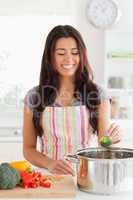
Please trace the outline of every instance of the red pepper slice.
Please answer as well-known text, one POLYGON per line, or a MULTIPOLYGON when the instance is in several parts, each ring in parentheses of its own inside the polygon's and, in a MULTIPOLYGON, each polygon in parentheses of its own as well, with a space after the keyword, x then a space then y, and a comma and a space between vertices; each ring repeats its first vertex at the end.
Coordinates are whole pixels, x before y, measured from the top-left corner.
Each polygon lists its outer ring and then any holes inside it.
POLYGON ((35 172, 35 171, 31 173, 30 173, 26 171, 21 171, 21 186, 25 188, 35 188, 39 186, 50 188, 52 183, 52 181, 45 176, 43 175, 39 172, 35 172))
POLYGON ((44 181, 40 183, 40 186, 48 188, 50 188, 52 184, 52 181, 47 179, 47 180, 44 181))

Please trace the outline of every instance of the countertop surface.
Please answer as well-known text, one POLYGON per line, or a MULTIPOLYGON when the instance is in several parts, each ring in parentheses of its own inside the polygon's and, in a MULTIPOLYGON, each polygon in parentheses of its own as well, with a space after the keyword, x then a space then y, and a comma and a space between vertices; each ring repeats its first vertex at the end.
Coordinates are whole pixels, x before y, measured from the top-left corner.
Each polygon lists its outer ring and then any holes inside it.
MULTIPOLYGON (((81 191, 78 189, 77 188, 76 197, 70 198, 48 198, 51 200, 59 199, 62 200, 82 200, 80 199, 85 200, 98 200, 96 199, 101 200, 131 200, 133 195, 133 191, 120 193, 111 195, 104 195, 92 194, 81 191)), ((22 200, 21 198, 17 199, 19 198, 16 199, 15 197, 15 200, 22 200)), ((22 199, 25 200, 29 200, 29 198, 25 198, 27 199, 22 199)), ((41 199, 44 200, 45 200, 45 198, 41 199)), ((7 198, 5 199, 7 200, 7 198)))
MULTIPOLYGON (((70 197, 64 198, 65 197, 55 198, 36 198, 36 200, 38 199, 43 200, 47 199, 52 200, 60 199, 61 200, 131 200, 133 196, 133 190, 121 192, 116 193, 109 195, 99 194, 95 194, 89 193, 79 190, 79 188, 77 186, 77 180, 75 176, 74 178, 73 177, 74 181, 74 182, 76 186, 76 196, 74 197, 68 198, 70 197)), ((50 174, 47 170, 38 168, 35 168, 35 170, 49 174, 50 174)), ((23 198, 23 200, 29 200, 33 198, 31 198, 23 198)), ((16 198, 13 200, 22 200, 22 198, 16 198)), ((11 200, 10 198, 6 198, 6 200, 11 200)))
POLYGON ((81 199, 90 200, 88 199, 93 200, 98 200, 96 199, 101 200, 109 200, 107 199, 112 200, 131 200, 133 195, 133 191, 120 193, 112 195, 104 195, 92 194, 81 191, 77 189, 77 194, 75 198, 70 198, 72 199, 79 200, 81 199))

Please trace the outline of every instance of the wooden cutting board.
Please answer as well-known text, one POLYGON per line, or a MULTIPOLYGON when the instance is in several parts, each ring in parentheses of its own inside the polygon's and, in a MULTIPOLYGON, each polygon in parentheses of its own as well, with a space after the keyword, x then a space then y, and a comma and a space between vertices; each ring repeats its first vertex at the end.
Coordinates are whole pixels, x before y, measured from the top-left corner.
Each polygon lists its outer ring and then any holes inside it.
POLYGON ((19 187, 13 188, 15 189, 5 190, 0 190, 0 198, 41 198, 54 197, 52 198, 59 197, 74 197, 76 194, 76 187, 72 176, 58 176, 58 177, 53 175, 49 175, 49 177, 53 180, 53 184, 52 184, 51 188, 47 188, 39 187, 32 189, 26 189, 19 187))

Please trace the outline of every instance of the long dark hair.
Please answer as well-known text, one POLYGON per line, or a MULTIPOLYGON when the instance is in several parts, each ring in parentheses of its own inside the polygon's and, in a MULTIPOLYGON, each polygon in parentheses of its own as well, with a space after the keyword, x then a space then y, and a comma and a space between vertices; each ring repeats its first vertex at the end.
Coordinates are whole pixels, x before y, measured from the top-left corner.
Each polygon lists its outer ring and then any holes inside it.
POLYGON ((63 37, 67 38, 70 37, 74 38, 77 44, 79 52, 80 60, 80 65, 76 72, 75 77, 75 91, 74 93, 76 98, 79 98, 78 94, 80 94, 80 100, 81 100, 84 105, 86 105, 89 110, 91 115, 90 120, 90 122, 95 132, 96 131, 98 130, 98 105, 100 104, 99 91, 97 86, 93 81, 93 73, 87 58, 87 52, 85 44, 80 33, 73 27, 69 25, 60 25, 53 28, 48 35, 46 40, 44 52, 42 58, 40 77, 39 85, 37 91, 39 95, 41 100, 39 104, 33 109, 33 120, 34 126, 37 130, 37 134, 41 136, 43 132, 42 128, 40 125, 40 118, 42 113, 46 106, 53 104, 55 100, 57 95, 57 91, 59 90, 59 75, 55 69, 53 61, 53 56, 56 43, 59 38, 63 38, 63 37))

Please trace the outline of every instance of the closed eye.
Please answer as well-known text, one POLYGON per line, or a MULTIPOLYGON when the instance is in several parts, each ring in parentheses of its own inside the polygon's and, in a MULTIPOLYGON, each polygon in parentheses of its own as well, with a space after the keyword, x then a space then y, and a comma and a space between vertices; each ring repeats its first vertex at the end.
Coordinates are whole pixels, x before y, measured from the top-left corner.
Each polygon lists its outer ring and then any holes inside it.
POLYGON ((58 53, 58 55, 66 55, 63 53, 58 53))
MULTIPOLYGON (((77 53, 70 53, 73 55, 79 55, 78 51, 77 53)), ((58 55, 65 55, 65 53, 58 53, 58 55)))
MULTIPOLYGON (((68 53, 67 52, 65 49, 58 49, 56 50, 57 54, 62 56, 68 53)), ((71 51, 71 54, 74 55, 79 55, 79 50, 77 48, 73 48, 71 51)))
POLYGON ((79 50, 75 48, 73 49, 72 49, 71 53, 74 55, 78 55, 79 54, 79 50))
POLYGON ((79 55, 79 52, 74 52, 76 53, 72 53, 72 55, 79 55))

